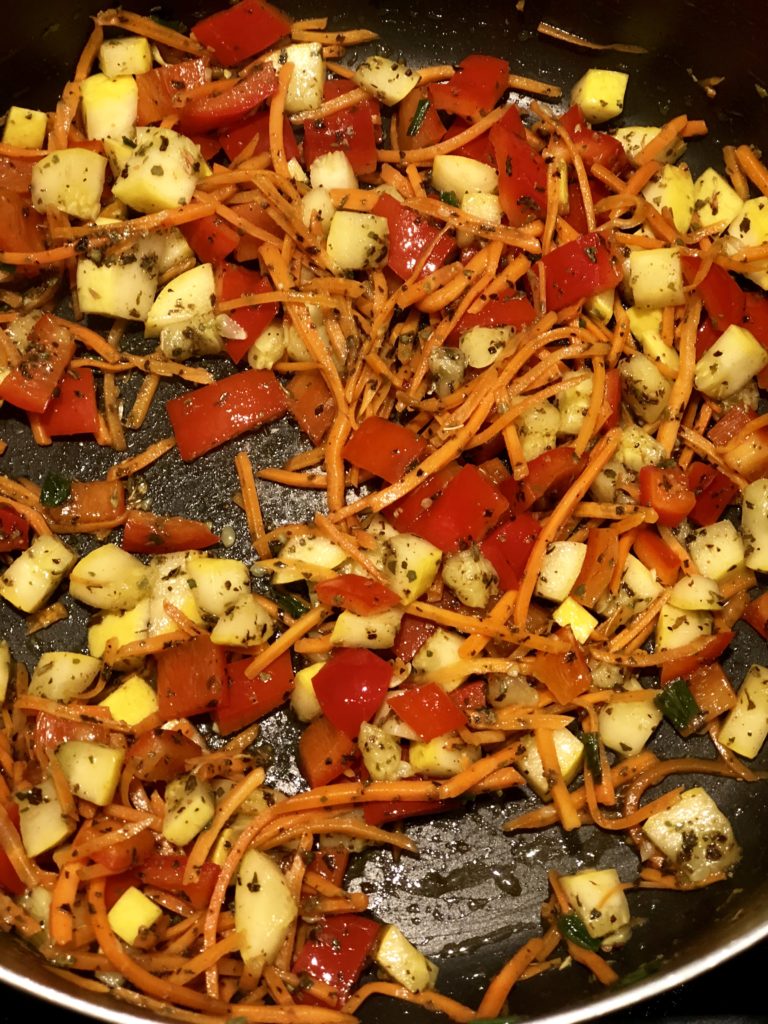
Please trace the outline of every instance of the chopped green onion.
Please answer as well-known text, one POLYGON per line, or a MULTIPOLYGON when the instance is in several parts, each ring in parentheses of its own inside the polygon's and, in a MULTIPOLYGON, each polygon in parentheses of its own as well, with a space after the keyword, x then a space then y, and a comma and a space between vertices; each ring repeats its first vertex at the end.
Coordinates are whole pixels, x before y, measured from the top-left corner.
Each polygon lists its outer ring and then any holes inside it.
POLYGON ((598 733, 592 732, 583 732, 580 737, 585 749, 585 759, 587 768, 595 781, 599 783, 602 779, 602 768, 599 738, 598 733))
POLYGON ((49 507, 55 507, 63 505, 71 495, 71 481, 62 475, 55 472, 50 472, 45 478, 42 484, 40 495, 40 500, 43 505, 49 507))
POLYGON ((299 597, 285 591, 271 588, 271 596, 281 609, 293 618, 298 619, 309 610, 309 605, 299 597))
POLYGON ((592 952, 596 952, 600 947, 600 942, 590 936, 582 920, 574 910, 568 913, 560 915, 557 920, 557 927, 564 939, 592 952))
POLYGON ((655 701, 657 706, 678 732, 685 730, 702 714, 701 710, 693 696, 686 681, 681 678, 677 678, 668 684, 662 692, 656 696, 655 701))
POLYGON ((459 200, 455 192, 452 191, 440 192, 440 198, 442 202, 455 207, 459 207, 459 200))
POLYGON ((406 133, 410 137, 415 136, 422 126, 431 102, 426 98, 421 98, 418 102, 415 112, 406 133))

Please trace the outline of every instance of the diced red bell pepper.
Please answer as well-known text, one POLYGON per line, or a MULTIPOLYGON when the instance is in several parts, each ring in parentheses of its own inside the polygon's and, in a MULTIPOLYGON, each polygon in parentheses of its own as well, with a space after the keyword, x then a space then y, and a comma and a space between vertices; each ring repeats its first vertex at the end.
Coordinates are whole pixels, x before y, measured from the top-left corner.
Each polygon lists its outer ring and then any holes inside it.
POLYGON ((410 614, 404 614, 393 647, 393 652, 396 658, 406 663, 410 663, 417 652, 437 628, 435 624, 410 614))
POLYGON ((398 140, 400 149, 406 151, 433 145, 441 140, 446 134, 446 129, 431 99, 427 87, 419 86, 412 90, 398 106, 397 113, 398 140))
POLYGON ((561 125, 568 131, 576 151, 581 157, 588 170, 593 164, 598 163, 614 172, 620 172, 626 169, 628 162, 624 148, 619 140, 613 136, 590 128, 578 106, 574 105, 559 119, 561 125))
POLYGON ((686 656, 665 663, 661 666, 660 681, 665 684, 679 677, 687 678, 700 666, 717 661, 724 652, 736 634, 731 629, 712 636, 703 646, 698 654, 686 656))
POLYGON ((610 250, 602 236, 594 231, 550 250, 542 259, 545 270, 547 309, 558 311, 617 285, 622 277, 620 262, 610 250))
MULTIPOLYGON (((279 238, 284 237, 284 232, 274 221, 270 215, 269 205, 258 202, 245 202, 237 205, 237 213, 239 217, 255 227, 268 232, 279 238)), ((259 260, 263 240, 244 232, 233 258, 239 263, 259 260)))
MULTIPOLYGON (((224 129, 219 136, 220 144, 230 161, 238 156, 257 134, 258 140, 252 152, 253 157, 269 150, 269 110, 255 114, 224 129)), ((287 161, 300 158, 300 151, 292 128, 288 119, 284 116, 283 127, 283 144, 287 161)), ((237 212, 241 212, 239 203, 237 212)))
POLYGON ((529 557, 541 528, 538 520, 528 513, 523 512, 504 523, 483 540, 480 546, 482 554, 491 562, 498 575, 500 586, 505 590, 516 589, 522 580, 529 557))
POLYGON ((317 597, 323 603, 347 610, 355 614, 364 616, 378 613, 397 606, 401 598, 385 585, 366 577, 354 574, 342 574, 315 584, 317 597))
POLYGON ((326 785, 332 782, 357 760, 358 749, 354 741, 344 732, 337 728, 324 716, 311 722, 302 733, 299 742, 299 763, 303 774, 312 788, 326 785))
POLYGON ((102 865, 111 871, 122 872, 135 867, 143 863, 153 854, 155 847, 154 834, 148 829, 133 836, 116 842, 93 852, 91 856, 95 862, 102 865))
POLYGON ((330 986, 337 995, 339 1007, 344 1004, 361 974, 371 950, 379 934, 381 926, 373 920, 359 915, 343 914, 328 918, 316 929, 300 950, 293 964, 293 973, 300 975, 305 974, 330 986))
MULTIPOLYGON (((494 167, 496 166, 494 149, 491 140, 489 130, 454 150, 452 154, 470 158, 494 167)), ((448 141, 471 127, 471 122, 460 118, 455 118, 445 133, 442 141, 448 141)))
POLYGON ((745 307, 744 311, 743 326, 748 329, 764 348, 768 349, 768 297, 756 292, 744 292, 745 307))
POLYGON ((489 327, 504 326, 511 326, 517 329, 532 323, 537 315, 528 297, 511 289, 491 300, 477 313, 465 313, 461 318, 447 339, 447 344, 458 343, 460 336, 471 328, 477 326, 489 327))
POLYGON ((697 361, 711 348, 720 337, 720 333, 714 327, 711 321, 705 314, 700 321, 697 331, 696 346, 695 353, 697 361))
POLYGON ((581 570, 573 589, 574 595, 585 608, 593 608, 608 587, 610 583, 618 556, 618 538, 616 532, 607 528, 590 528, 587 537, 587 550, 581 570))
POLYGON ((363 815, 366 823, 377 826, 390 822, 403 820, 446 812, 455 809, 459 804, 457 800, 439 801, 400 801, 376 802, 367 803, 363 805, 363 815))
POLYGON ((432 543, 445 552, 454 552, 466 541, 481 541, 509 510, 509 503, 498 488, 473 465, 465 465, 447 485, 441 495, 418 518, 412 527, 413 532, 432 543))
POLYGON ((245 61, 265 50, 290 32, 291 20, 278 9, 262 0, 242 0, 233 6, 224 9, 199 21, 192 30, 193 37, 212 51, 217 61, 226 67, 245 61))
POLYGON ((307 870, 317 873, 338 887, 342 885, 350 857, 350 852, 345 847, 340 846, 314 851, 307 870))
POLYGON ((696 494, 696 503, 689 516, 692 522, 699 526, 712 525, 720 520, 725 510, 733 501, 738 493, 738 487, 721 471, 703 463, 694 462, 688 467, 687 474, 688 485, 696 494))
POLYGON ((533 676, 546 687, 558 702, 564 705, 588 690, 592 684, 592 675, 580 644, 576 642, 570 629, 567 627, 558 631, 556 635, 568 643, 569 649, 563 653, 536 653, 530 671, 533 676))
POLYGON ((5 188, 0 188, 0 250, 11 252, 37 252, 44 248, 44 232, 45 218, 32 208, 27 194, 20 194, 5 188))
POLYGON ((14 193, 18 195, 28 195, 30 189, 33 166, 37 162, 36 158, 27 158, 0 156, 0 191, 14 193))
POLYGON ((462 60, 453 76, 446 83, 436 83, 429 87, 432 100, 437 108, 451 114, 457 115, 471 121, 476 121, 488 114, 496 105, 500 98, 509 87, 509 65, 507 61, 494 57, 474 54, 462 60))
MULTIPOLYGON (((26 886, 17 873, 4 849, 0 846, 0 889, 14 896, 22 895, 26 890, 26 886)), ((5 805, 5 810, 13 826, 18 830, 20 815, 19 806, 12 801, 5 805)))
POLYGON ((129 888, 140 886, 141 881, 137 873, 133 871, 127 871, 114 875, 108 876, 105 880, 105 887, 104 900, 108 912, 129 888))
POLYGON ((60 506, 50 506, 45 513, 52 524, 64 528, 72 532, 90 532, 93 527, 99 524, 113 524, 124 515, 126 507, 125 487, 121 480, 110 481, 109 480, 83 482, 71 481, 69 498, 60 506))
POLYGON ((547 174, 544 159, 534 151, 525 139, 520 137, 512 128, 500 121, 490 129, 490 140, 493 147, 496 165, 499 175, 499 196, 502 208, 511 226, 521 226, 544 216, 546 203, 547 174))
POLYGON ((404 280, 409 277, 426 250, 431 250, 420 276, 430 274, 449 261, 456 250, 455 240, 450 235, 444 235, 437 240, 441 230, 415 211, 408 208, 390 195, 383 194, 374 207, 373 213, 386 219, 388 223, 389 236, 388 267, 399 277, 404 280))
POLYGON ((157 693, 160 713, 166 719, 187 717, 213 710, 223 695, 226 677, 225 653, 222 647, 212 643, 206 634, 202 634, 161 652, 156 656, 157 666, 157 693))
POLYGON ((0 398, 17 407, 29 412, 42 413, 49 404, 75 350, 75 344, 71 334, 66 328, 57 324, 49 315, 44 313, 36 322, 30 334, 28 344, 17 367, 13 368, 0 382, 0 398))
POLYGON ((379 416, 374 416, 366 418, 343 447, 343 458, 354 466, 368 471, 390 483, 394 483, 421 457, 427 446, 424 440, 406 427, 379 416))
POLYGON ((635 536, 633 546, 635 555, 647 568, 655 571, 658 578, 664 586, 672 586, 678 579, 681 563, 681 559, 659 535, 653 528, 640 528, 635 536))
POLYGON ((29 535, 30 529, 28 521, 12 509, 0 505, 0 552, 20 551, 26 549, 29 545, 29 535))
POLYGON ((208 217, 202 218, 182 226, 181 231, 195 254, 202 263, 220 263, 237 248, 240 238, 239 233, 230 225, 215 214, 208 217))
POLYGON ((206 63, 201 59, 197 58, 159 67, 136 76, 138 92, 137 124, 143 126, 158 123, 168 116, 177 112, 179 108, 174 105, 173 98, 184 90, 198 87, 206 84, 206 63))
POLYGON ((142 733, 129 748, 126 754, 126 763, 137 778, 147 782, 168 782, 183 773, 187 759, 201 756, 201 748, 195 743, 176 730, 158 729, 142 733))
POLYGON ((184 883, 183 879, 188 857, 171 854, 161 854, 155 853, 136 870, 139 878, 145 885, 155 887, 166 892, 185 895, 195 910, 204 910, 210 902, 220 870, 219 866, 210 862, 202 864, 197 881, 184 883))
POLYGON ((391 696, 388 702, 401 720, 418 734, 421 740, 428 742, 437 737, 463 728, 467 722, 466 716, 443 688, 433 682, 409 689, 401 694, 391 696))
POLYGON ((544 452, 528 462, 528 474, 523 480, 518 481, 511 477, 500 484, 500 489, 515 512, 522 511, 532 506, 538 501, 544 498, 558 500, 582 470, 585 460, 579 457, 572 446, 560 446, 544 452))
POLYGON ((282 416, 287 410, 286 397, 274 373, 266 370, 247 370, 198 388, 188 394, 169 400, 166 407, 181 458, 185 461, 190 461, 232 439, 282 416))
POLYGON ((465 684, 452 691, 449 695, 451 700, 463 711, 473 710, 486 707, 488 702, 487 698, 486 683, 481 680, 465 684))
MULTIPOLYGON (((361 175, 372 173, 377 165, 376 129, 373 118, 379 114, 379 105, 373 99, 368 99, 318 120, 309 119, 304 122, 304 164, 309 169, 317 158, 328 153, 338 151, 345 153, 355 173, 361 175)), ((328 101, 355 89, 354 83, 341 79, 328 79, 324 87, 324 100, 328 101)))
POLYGON ((134 553, 152 554, 205 549, 219 543, 219 538, 204 523, 181 517, 162 517, 149 512, 131 509, 128 513, 123 532, 122 547, 127 551, 134 553))
POLYGON ((678 467, 662 468, 650 466, 643 466, 638 476, 641 504, 652 507, 657 513, 659 525, 674 527, 679 525, 692 510, 696 502, 696 497, 688 486, 685 472, 678 467))
MULTIPOLYGON (((589 230, 584 202, 580 186, 577 181, 571 181, 568 186, 568 213, 564 219, 580 234, 586 234, 589 230)), ((590 177, 589 182, 590 193, 594 204, 610 195, 608 188, 596 179, 590 177)), ((598 223, 605 219, 605 215, 595 215, 598 223)))
POLYGON ((424 512, 440 495, 444 491, 448 484, 460 471, 460 467, 453 463, 437 473, 430 476, 407 496, 384 510, 383 514, 386 520, 402 532, 410 532, 417 520, 424 512))
POLYGON ((750 602, 743 615, 743 619, 758 632, 763 639, 768 639, 768 592, 765 592, 750 602))
POLYGON ((115 732, 104 724, 96 720, 90 722, 64 718, 42 712, 36 716, 34 728, 34 750, 41 755, 46 750, 54 749, 64 742, 72 740, 110 745, 115 743, 115 732))
POLYGON ((727 675, 719 664, 703 665, 693 672, 688 681, 689 689, 693 698, 703 714, 703 719, 697 719, 692 723, 693 727, 683 731, 683 735, 688 735, 732 709, 737 704, 737 695, 727 675))
POLYGON ((336 417, 336 403, 320 371, 302 371, 292 375, 287 385, 289 411, 301 428, 315 445, 319 445, 336 417))
POLYGON ((707 432, 708 439, 717 447, 724 447, 749 423, 755 418, 756 414, 745 406, 739 404, 731 407, 707 432))
POLYGON ((187 132, 184 135, 198 146, 204 159, 209 162, 218 154, 222 147, 220 139, 215 135, 209 135, 201 133, 187 132))
POLYGON ((92 369, 82 367, 77 369, 70 369, 62 376, 45 411, 39 414, 40 425, 51 438, 82 434, 95 433, 98 428, 98 411, 94 378, 92 369))
POLYGON ((334 653, 312 680, 314 690, 323 713, 333 726, 352 738, 356 737, 362 723, 369 720, 380 707, 384 700, 392 677, 392 665, 368 649, 342 649, 334 653))
POLYGON ((266 669, 254 678, 247 678, 246 670, 253 658, 240 658, 230 661, 226 668, 226 682, 224 690, 213 712, 213 718, 220 734, 229 735, 245 728, 285 703, 292 692, 294 677, 290 651, 281 655, 266 669))
MULTIPOLYGON (((270 302, 232 310, 228 314, 246 333, 246 339, 229 339, 226 344, 228 355, 236 364, 240 363, 253 343, 272 322, 278 311, 278 304, 270 302)), ((217 270, 216 278, 218 299, 222 302, 250 295, 264 294, 273 290, 270 280, 257 271, 230 263, 223 263, 217 270)))
POLYGON ((621 408, 621 378, 619 370, 615 368, 607 370, 606 374, 604 398, 598 418, 599 429, 604 431, 612 429, 619 424, 621 408))
MULTIPOLYGON (((730 325, 743 323, 745 315, 745 294, 730 273, 716 263, 712 263, 704 279, 697 285, 696 290, 716 330, 721 333, 730 325)), ((683 272, 687 284, 691 284, 695 279, 700 269, 699 257, 682 255, 681 259, 683 272)))
POLYGON ((258 66, 235 85, 219 93, 212 93, 186 103, 180 110, 180 126, 183 131, 205 133, 216 131, 225 126, 235 123, 256 109, 276 92, 278 83, 277 74, 271 63, 258 66))

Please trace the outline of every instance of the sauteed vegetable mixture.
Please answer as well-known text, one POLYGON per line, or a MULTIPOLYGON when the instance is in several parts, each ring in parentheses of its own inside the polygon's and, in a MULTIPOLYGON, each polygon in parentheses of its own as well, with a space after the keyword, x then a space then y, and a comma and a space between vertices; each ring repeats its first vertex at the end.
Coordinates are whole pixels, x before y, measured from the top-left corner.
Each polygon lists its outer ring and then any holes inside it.
POLYGON ((506 60, 472 53, 457 66, 409 67, 377 51, 373 32, 328 30, 325 18, 294 21, 261 0, 243 0, 185 30, 121 10, 101 12, 54 112, 11 107, 0 147, 0 397, 6 422, 25 417, 39 446, 68 437, 115 451, 105 479, 0 477, 0 589, 4 616, 24 615, 30 635, 66 617, 76 603, 93 611, 88 632, 30 666, 0 639, 0 919, 80 986, 188 1020, 345 1023, 375 993, 422 1004, 462 1022, 514 1009, 514 984, 574 960, 607 986, 618 980, 616 948, 631 941, 634 888, 688 889, 723 882, 739 860, 738 837, 706 789, 708 775, 758 780, 751 765, 768 735, 768 668, 731 680, 720 664, 740 619, 768 638, 768 600, 755 575, 768 570, 768 415, 758 412, 768 361, 768 170, 750 146, 725 147, 722 164, 693 179, 684 152, 707 127, 681 114, 661 126, 602 127, 621 115, 628 75, 589 66, 565 99, 556 85, 519 78, 506 60), (439 970, 397 925, 368 915, 366 894, 344 887, 348 857, 369 844, 418 853, 401 821, 455 809, 463 799, 524 788, 532 794, 527 810, 498 825, 509 832, 594 824, 637 849, 635 877, 609 869, 551 873, 540 933, 521 945, 471 1008, 440 994, 439 970), (165 514, 141 474, 174 450, 204 475, 209 451, 231 441, 238 485, 227 530, 165 514), (303 726, 296 756, 307 788, 291 796, 270 787, 254 749, 262 717, 287 703, 303 726), (322 492, 325 510, 304 522, 263 521, 258 481, 322 492), (285 464, 254 471, 260 429, 286 415, 296 421, 306 442, 285 464), (710 738, 710 756, 659 760, 651 742, 657 729, 710 738), (166 402, 167 431, 136 444, 162 382, 173 377, 179 394, 166 402), (248 530, 253 559, 228 558, 226 549, 248 530), (699 776, 696 787, 658 785, 678 775, 699 776))

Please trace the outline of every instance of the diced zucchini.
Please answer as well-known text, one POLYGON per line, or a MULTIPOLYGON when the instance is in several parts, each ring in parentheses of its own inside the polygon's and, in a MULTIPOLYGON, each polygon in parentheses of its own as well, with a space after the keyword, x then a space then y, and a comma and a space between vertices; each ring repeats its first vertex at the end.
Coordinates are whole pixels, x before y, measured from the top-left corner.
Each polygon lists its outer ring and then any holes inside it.
POLYGON ((656 640, 659 650, 665 650, 679 648, 713 633, 713 623, 711 613, 704 611, 686 611, 667 604, 661 608, 656 626, 656 640))
POLYGON ((15 792, 14 797, 20 812, 19 826, 20 834, 25 851, 31 859, 57 846, 75 830, 77 822, 66 816, 59 801, 54 783, 50 778, 46 778, 39 785, 15 792))
POLYGON ((384 540, 380 547, 380 561, 391 588, 401 599, 402 604, 407 605, 421 597, 433 583, 442 559, 442 553, 439 548, 414 534, 402 533, 384 540))
POLYGON ((293 688, 290 699, 291 706, 298 719, 303 722, 309 722, 321 715, 322 709, 316 696, 312 681, 314 677, 323 667, 326 662, 320 661, 300 669, 295 675, 293 688))
POLYGON ((408 773, 408 766, 402 760, 400 744, 396 738, 374 725, 364 722, 360 726, 358 738, 358 745, 362 755, 363 762, 372 779, 379 781, 394 781, 408 773))
POLYGON ((248 365, 255 369, 271 369, 275 363, 282 359, 286 352, 284 326, 282 322, 274 322, 267 327, 252 344, 247 354, 248 365))
POLYGON ((135 725, 150 715, 157 712, 159 705, 156 693, 152 686, 142 677, 135 672, 128 676, 106 697, 99 702, 101 706, 108 708, 113 718, 117 721, 122 721, 129 725, 135 725))
POLYGON ((435 988, 438 975, 438 967, 423 954, 410 942, 396 925, 388 924, 382 929, 373 956, 376 963, 397 983, 411 992, 416 993, 435 988))
POLYGON ((694 381, 696 389, 715 399, 727 398, 741 389, 768 364, 768 353, 748 329, 732 323, 720 336, 717 341, 703 354, 696 364, 694 381))
MULTIPOLYGON (((415 655, 412 662, 413 669, 418 672, 430 673, 454 664, 460 660, 459 650, 466 639, 459 634, 440 627, 424 642, 415 655)), ((451 684, 443 684, 446 690, 453 690, 462 682, 458 680, 451 684)))
POLYGON ((684 285, 679 250, 674 248, 632 249, 629 258, 629 281, 635 305, 654 308, 683 304, 685 300, 684 285))
POLYGON ((341 150, 336 150, 317 157, 312 163, 310 169, 310 181, 313 189, 323 188, 327 190, 338 189, 351 189, 357 187, 357 178, 347 155, 341 150))
POLYGON ((550 544, 543 556, 536 586, 536 593, 539 597, 559 603, 563 602, 569 595, 579 576, 586 554, 586 544, 572 541, 558 541, 550 544))
POLYGON ((544 452, 555 447, 560 424, 560 413, 557 407, 548 401, 543 401, 518 417, 516 423, 524 458, 529 462, 544 452))
MULTIPOLYGON (((629 159, 634 163, 637 155, 650 141, 658 135, 661 129, 657 127, 645 126, 628 126, 615 129, 613 134, 621 143, 629 159)), ((654 158, 658 161, 665 163, 677 161, 685 151, 686 145, 684 141, 676 137, 671 143, 654 158)))
POLYGON ((192 773, 179 777, 168 783, 165 790, 165 813, 162 826, 162 835, 169 842, 179 847, 187 846, 211 821, 215 812, 215 801, 210 784, 192 773))
POLYGON ((118 784, 125 755, 125 750, 87 741, 71 740, 61 743, 56 751, 56 757, 74 795, 97 805, 105 806, 111 802, 118 784))
POLYGON ((665 450, 657 440, 640 426, 633 424, 624 427, 616 454, 616 458, 628 469, 636 473, 646 465, 656 466, 660 464, 666 456, 665 450))
POLYGON ((511 327, 490 327, 477 325, 464 332, 461 336, 459 342, 459 348, 466 358, 467 365, 476 369, 482 369, 492 364, 498 359, 513 336, 514 332, 511 327))
POLYGON ((341 612, 334 624, 331 636, 331 642, 333 646, 357 647, 371 649, 387 649, 393 647, 403 614, 402 609, 393 608, 380 613, 368 615, 359 615, 347 610, 341 612))
POLYGON ((723 603, 717 583, 713 580, 702 575, 694 574, 695 575, 683 576, 674 586, 670 594, 669 604, 675 607, 688 611, 717 611, 723 603))
POLYGON ((268 56, 267 60, 279 71, 284 64, 289 63, 293 64, 293 70, 286 93, 285 108, 287 113, 298 113, 319 107, 323 101, 323 95, 325 79, 325 65, 320 44, 311 42, 292 44, 268 56))
POLYGON ((186 322, 212 312, 216 301, 216 289, 212 265, 205 262, 179 275, 162 288, 151 306, 146 316, 145 333, 147 337, 156 337, 163 328, 186 322))
POLYGON ((43 111, 16 106, 11 106, 6 117, 2 140, 5 145, 28 149, 38 149, 43 147, 47 130, 48 117, 43 111))
MULTIPOLYGON (((649 697, 647 701, 622 702, 618 701, 606 704, 601 709, 598 716, 599 735, 604 745, 622 756, 629 757, 641 753, 662 719, 662 713, 655 704, 653 697, 649 697)), ((637 679, 629 678, 623 685, 624 691, 637 691, 643 689, 637 679)))
POLYGON ((33 166, 31 178, 31 194, 33 206, 40 212, 51 206, 70 216, 84 220, 94 220, 99 214, 106 173, 107 161, 102 155, 80 147, 73 147, 68 149, 55 151, 44 157, 33 166))
POLYGON ((671 211, 674 226, 681 235, 687 233, 690 227, 694 208, 694 184, 689 168, 684 164, 665 164, 660 171, 644 188, 641 195, 660 212, 667 208, 671 211))
POLYGON ((389 239, 388 221, 382 217, 368 213, 340 210, 333 214, 326 244, 329 258, 337 268, 343 271, 351 271, 375 268, 386 262, 388 253, 389 239))
POLYGON ((560 876, 560 883, 571 907, 577 913, 591 938, 603 941, 603 945, 611 945, 610 938, 621 932, 621 941, 625 941, 630 920, 630 909, 617 871, 613 868, 597 870, 584 870, 572 875, 560 876))
POLYGON ((741 531, 745 545, 745 562, 748 568, 758 571, 768 571, 768 479, 762 478, 750 483, 743 491, 741 531))
MULTIPOLYGON (((593 387, 593 379, 591 375, 585 379, 576 382, 567 390, 560 392, 556 397, 557 406, 560 414, 558 433, 577 436, 588 413, 593 387)), ((562 379, 566 380, 574 374, 564 373, 562 379)))
POLYGON ((442 570, 442 579, 461 602, 468 607, 480 609, 485 608, 491 599, 498 591, 498 577, 492 563, 482 555, 479 549, 474 546, 446 557, 442 570))
POLYGON ((719 741, 740 756, 751 759, 756 757, 768 736, 768 668, 755 664, 750 667, 738 692, 736 705, 728 714, 719 731, 719 741))
POLYGON ((198 181, 203 174, 203 159, 198 146, 192 140, 170 129, 144 128, 138 135, 138 144, 129 157, 113 186, 113 195, 128 206, 141 213, 153 213, 187 204, 191 199, 198 181))
POLYGON ((396 61, 381 55, 371 55, 358 66, 354 78, 358 85, 374 96, 386 106, 396 106, 418 85, 420 78, 419 73, 396 61))
POLYGON ((7 640, 0 640, 0 704, 4 703, 6 698, 10 681, 11 671, 11 658, 9 646, 7 640))
POLYGON ((666 344, 662 336, 662 311, 658 309, 652 309, 635 306, 631 306, 626 310, 632 335, 641 345, 644 355, 653 362, 663 364, 671 370, 676 372, 679 368, 679 356, 675 348, 666 344))
POLYGON ((138 102, 138 88, 135 78, 131 75, 123 75, 113 78, 99 72, 86 78, 81 83, 81 102, 87 138, 99 140, 109 137, 132 136, 136 125, 138 102))
POLYGON ((236 930, 241 938, 241 955, 252 976, 258 979, 264 966, 274 961, 290 928, 298 915, 298 909, 280 869, 265 852, 249 848, 241 861, 236 881, 234 918, 236 930))
POLYGON ((190 554, 186 563, 186 570, 192 582, 192 592, 201 613, 219 618, 236 605, 242 598, 250 593, 250 575, 248 569, 242 561, 235 559, 207 557, 203 554, 190 554))
POLYGON ((729 226, 741 212, 744 202, 725 178, 712 168, 707 168, 696 180, 694 187, 694 223, 697 227, 706 228, 718 223, 729 226))
POLYGON ((70 595, 77 600, 97 609, 113 611, 130 609, 149 593, 151 583, 149 570, 138 558, 114 544, 104 544, 90 552, 81 559, 69 580, 70 595))
MULTIPOLYGON (((299 534, 285 542, 277 557, 279 561, 297 561, 322 570, 338 568, 345 560, 347 555, 338 545, 322 536, 307 536, 299 534)), ((272 584, 281 585, 299 581, 305 578, 302 572, 287 565, 275 569, 272 576, 272 584)))
POLYGON ((239 647, 247 647, 258 646, 268 641, 274 633, 274 620, 255 594, 247 593, 238 600, 234 605, 221 614, 210 635, 211 641, 216 644, 239 647))
MULTIPOLYGON (((733 241, 733 246, 737 251, 743 247, 751 247, 763 245, 768 241, 768 199, 761 196, 756 198, 748 199, 735 217, 728 230, 728 234, 733 241)), ((764 289, 768 288, 768 269, 763 269, 761 263, 761 268, 745 273, 745 276, 764 289)))
POLYGON ((313 188, 302 197, 301 203, 302 219, 305 225, 311 229, 315 228, 321 237, 326 237, 330 228, 330 223, 336 211, 329 189, 323 186, 313 188))
POLYGON ((78 696, 86 690, 97 677, 101 669, 100 659, 77 652, 55 651, 43 654, 34 669, 29 684, 29 693, 34 696, 39 696, 50 700, 66 702, 78 696))
POLYGON ((485 163, 468 157, 451 154, 435 156, 432 167, 432 185, 435 190, 442 193, 453 193, 460 203, 466 192, 498 193, 498 174, 496 169, 485 163))
POLYGON ((649 817, 642 827, 645 835, 660 851, 683 879, 694 884, 705 882, 712 874, 722 871, 727 872, 739 860, 741 852, 735 840, 730 822, 703 788, 698 787, 684 792, 674 805, 649 817))
POLYGON ((599 124, 619 115, 623 111, 625 94, 629 77, 626 73, 604 69, 591 68, 587 71, 571 89, 571 103, 578 105, 586 120, 593 124, 599 124))
POLYGON ((103 73, 111 78, 126 75, 138 75, 152 70, 153 64, 151 47, 148 39, 140 36, 126 36, 105 40, 101 45, 99 52, 99 64, 103 73))
POLYGON ((150 600, 149 621, 149 632, 152 637, 175 631, 179 628, 168 614, 165 607, 166 602, 176 607, 188 618, 196 624, 202 624, 202 617, 194 594, 192 582, 187 570, 187 552, 180 552, 153 557, 151 563, 154 579, 150 600))
POLYGON ((657 365, 641 353, 637 352, 619 366, 622 380, 622 396, 633 412, 645 422, 650 424, 658 421, 666 409, 671 388, 671 382, 663 376, 657 365))
POLYGON ((144 262, 131 253, 114 261, 98 263, 86 257, 78 259, 76 277, 77 296, 81 312, 131 320, 145 320, 154 300, 157 284, 157 275, 147 269, 144 262))
POLYGON ((428 742, 412 742, 410 748, 410 765, 415 773, 430 778, 450 778, 468 768, 482 756, 479 747, 460 743, 452 733, 434 738, 428 742))
POLYGON ((693 540, 688 543, 689 553, 699 573, 712 580, 718 581, 742 563, 745 557, 745 548, 741 537, 731 522, 724 520, 698 530, 693 540))
MULTIPOLYGON (((520 739, 519 753, 515 760, 515 764, 526 779, 527 783, 542 800, 550 799, 550 783, 543 769, 540 755, 533 734, 527 734, 520 739)), ((583 762, 584 750, 583 744, 567 729, 557 729, 552 732, 560 772, 567 785, 577 776, 583 762)))
MULTIPOLYGON (((150 598, 148 597, 139 601, 133 608, 123 612, 106 613, 93 620, 88 630, 88 648, 91 655, 98 658, 102 657, 109 641, 113 640, 118 648, 144 639, 148 636, 150 617, 150 598)), ((119 670, 131 666, 120 663, 114 663, 113 667, 119 670)))
POLYGON ((587 641, 598 624, 598 620, 575 600, 569 596, 552 613, 553 620, 562 627, 570 627, 576 640, 583 644, 587 641))
POLYGON ((113 931, 128 945, 133 945, 140 936, 147 933, 158 923, 162 916, 162 909, 137 888, 132 885, 122 894, 108 912, 108 921, 113 931))

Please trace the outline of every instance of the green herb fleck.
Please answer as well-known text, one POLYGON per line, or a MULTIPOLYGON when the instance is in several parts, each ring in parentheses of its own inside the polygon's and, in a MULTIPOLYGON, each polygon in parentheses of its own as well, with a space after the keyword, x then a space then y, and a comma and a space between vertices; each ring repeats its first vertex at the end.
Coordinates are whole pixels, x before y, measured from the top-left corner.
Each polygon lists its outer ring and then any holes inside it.
POLYGON ((40 500, 43 505, 49 507, 55 507, 62 506, 70 496, 71 492, 71 483, 70 479, 56 472, 52 472, 47 475, 43 481, 40 496, 40 500))

